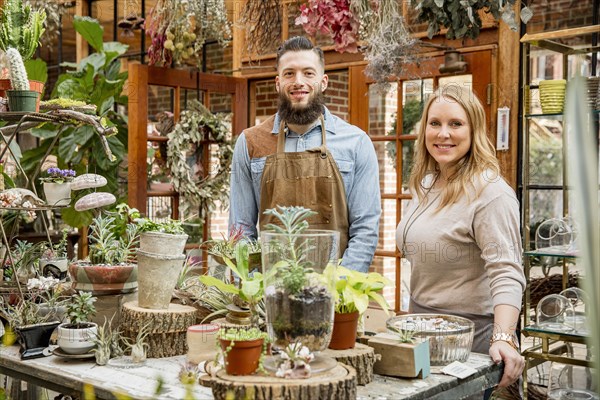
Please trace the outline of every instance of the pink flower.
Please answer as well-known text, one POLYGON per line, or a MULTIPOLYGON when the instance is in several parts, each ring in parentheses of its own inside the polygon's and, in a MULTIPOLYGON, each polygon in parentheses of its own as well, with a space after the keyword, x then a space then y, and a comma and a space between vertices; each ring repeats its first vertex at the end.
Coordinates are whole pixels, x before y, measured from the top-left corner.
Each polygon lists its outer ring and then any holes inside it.
POLYGON ((302 25, 306 33, 312 36, 319 32, 322 34, 330 36, 334 42, 335 50, 339 52, 358 52, 358 39, 359 23, 350 10, 349 0, 309 0, 307 4, 303 4, 300 8, 301 14, 295 20, 296 25, 302 25))

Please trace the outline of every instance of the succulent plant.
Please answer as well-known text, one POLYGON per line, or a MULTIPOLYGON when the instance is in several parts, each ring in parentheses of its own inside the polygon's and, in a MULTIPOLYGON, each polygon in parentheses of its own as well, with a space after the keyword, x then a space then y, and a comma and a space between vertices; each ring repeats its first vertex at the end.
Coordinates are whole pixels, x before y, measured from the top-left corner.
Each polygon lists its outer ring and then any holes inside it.
POLYGON ((30 88, 26 70, 23 61, 22 57, 18 50, 14 48, 9 48, 6 52, 7 57, 9 65, 10 78, 12 86, 14 90, 29 90, 30 88))

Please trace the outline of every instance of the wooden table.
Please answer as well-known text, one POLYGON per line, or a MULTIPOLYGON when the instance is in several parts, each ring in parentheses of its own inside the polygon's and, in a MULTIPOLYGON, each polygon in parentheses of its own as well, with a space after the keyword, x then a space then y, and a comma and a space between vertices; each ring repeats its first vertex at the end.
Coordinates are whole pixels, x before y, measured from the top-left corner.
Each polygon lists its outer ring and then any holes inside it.
MULTIPOLYGON (((0 345, 0 373, 18 379, 65 394, 75 394, 82 393, 84 382, 94 387, 96 398, 103 399, 114 399, 113 393, 124 392, 136 399, 152 399, 157 383, 157 378, 161 377, 164 381, 164 392, 160 395, 159 399, 184 399, 185 389, 178 381, 178 375, 185 362, 185 356, 157 359, 149 359, 143 367, 124 369, 107 366, 98 366, 93 363, 93 359, 84 361, 67 359, 53 356, 25 361, 21 361, 16 346, 5 347, 0 345)), ((478 372, 462 380, 434 372, 440 368, 432 367, 432 373, 427 379, 399 379, 376 375, 373 382, 365 386, 359 386, 357 399, 391 399, 395 400, 448 399, 459 399, 494 386, 500 379, 503 367, 494 365, 489 356, 472 353, 466 364, 476 368, 478 372)), ((194 400, 213 399, 211 389, 195 385, 193 389, 194 400)))

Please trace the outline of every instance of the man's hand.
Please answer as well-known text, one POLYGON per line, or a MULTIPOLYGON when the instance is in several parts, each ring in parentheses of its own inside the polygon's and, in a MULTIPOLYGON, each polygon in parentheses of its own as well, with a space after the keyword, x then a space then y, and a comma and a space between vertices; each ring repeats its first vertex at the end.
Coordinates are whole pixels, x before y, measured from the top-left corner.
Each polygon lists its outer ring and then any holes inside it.
POLYGON ((496 364, 502 361, 504 362, 504 373, 498 385, 500 387, 507 387, 519 379, 523 371, 525 364, 524 358, 508 343, 503 341, 496 341, 490 345, 489 355, 496 364))

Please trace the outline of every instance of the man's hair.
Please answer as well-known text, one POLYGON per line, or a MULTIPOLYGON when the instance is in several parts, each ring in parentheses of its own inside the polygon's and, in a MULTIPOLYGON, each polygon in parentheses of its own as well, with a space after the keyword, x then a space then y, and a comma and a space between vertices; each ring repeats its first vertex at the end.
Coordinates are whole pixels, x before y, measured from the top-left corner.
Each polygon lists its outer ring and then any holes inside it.
POLYGON ((316 52, 314 53, 318 55, 321 66, 324 71, 325 65, 324 53, 321 48, 314 46, 310 40, 305 37, 299 36, 290 38, 282 43, 277 50, 276 57, 276 70, 279 66, 279 61, 282 56, 286 53, 292 51, 307 51, 305 50, 316 52))

